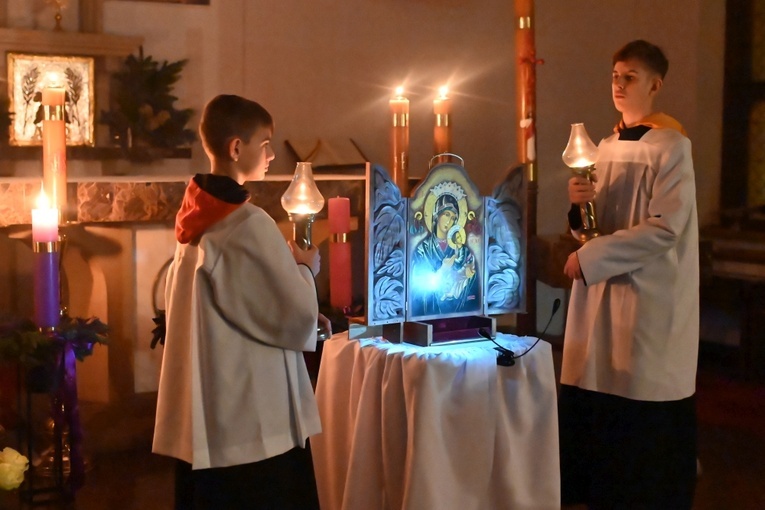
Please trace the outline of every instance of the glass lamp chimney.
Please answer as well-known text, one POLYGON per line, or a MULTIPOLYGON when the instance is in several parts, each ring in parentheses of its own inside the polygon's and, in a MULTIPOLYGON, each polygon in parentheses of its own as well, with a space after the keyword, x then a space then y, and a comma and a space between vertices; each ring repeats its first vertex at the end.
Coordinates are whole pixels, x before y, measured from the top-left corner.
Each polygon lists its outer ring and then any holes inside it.
POLYGON ((323 208, 325 200, 319 191, 314 180, 312 172, 312 166, 310 162, 298 162, 293 178, 289 186, 281 198, 281 203, 293 223, 294 241, 303 249, 311 246, 311 224, 314 220, 316 214, 323 208))
POLYGON ((594 165, 597 159, 598 154, 598 150, 596 146, 589 137, 583 123, 576 123, 571 125, 571 131, 568 143, 562 155, 562 159, 567 166, 573 169, 578 168, 586 168, 594 165))

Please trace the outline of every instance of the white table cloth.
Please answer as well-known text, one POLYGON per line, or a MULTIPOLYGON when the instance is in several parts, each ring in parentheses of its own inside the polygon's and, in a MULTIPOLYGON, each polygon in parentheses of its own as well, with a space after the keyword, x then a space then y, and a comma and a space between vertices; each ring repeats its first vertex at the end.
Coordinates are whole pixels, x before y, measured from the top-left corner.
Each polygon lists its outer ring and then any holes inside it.
MULTIPOLYGON (((560 509, 560 488, 556 386, 550 345, 542 340, 512 367, 497 367, 495 345, 488 341, 442 346, 420 347, 404 344, 391 344, 382 339, 348 340, 347 334, 338 334, 324 344, 316 392, 324 432, 310 439, 322 510, 371 510, 380 509, 443 510, 560 509)), ((521 354, 535 339, 499 334, 498 342, 521 354)))

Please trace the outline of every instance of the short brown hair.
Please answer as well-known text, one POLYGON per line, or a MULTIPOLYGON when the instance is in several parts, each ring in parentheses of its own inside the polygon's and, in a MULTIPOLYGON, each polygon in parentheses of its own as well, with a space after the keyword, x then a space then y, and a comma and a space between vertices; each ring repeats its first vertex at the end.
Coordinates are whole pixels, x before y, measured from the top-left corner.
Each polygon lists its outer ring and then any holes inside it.
POLYGON ((614 54, 612 64, 614 65, 618 62, 624 62, 628 60, 638 60, 646 66, 652 71, 658 74, 663 80, 668 70, 669 63, 661 48, 644 40, 636 40, 626 44, 614 54))
POLYGON ((269 112, 258 103, 236 95, 218 95, 207 103, 204 109, 200 123, 199 129, 201 140, 208 152, 216 158, 227 158, 227 145, 234 138, 240 138, 247 143, 259 127, 273 127, 273 119, 269 112))

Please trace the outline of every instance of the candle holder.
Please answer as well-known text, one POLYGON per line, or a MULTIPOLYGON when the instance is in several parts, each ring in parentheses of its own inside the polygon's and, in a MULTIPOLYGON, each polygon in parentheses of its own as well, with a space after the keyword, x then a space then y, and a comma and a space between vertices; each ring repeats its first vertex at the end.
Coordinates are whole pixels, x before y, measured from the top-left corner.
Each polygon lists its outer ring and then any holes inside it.
MULTIPOLYGON (((293 239, 301 249, 306 249, 312 246, 311 227, 317 213, 323 208, 325 200, 319 191, 313 178, 311 162, 298 162, 293 178, 288 188, 281 198, 282 207, 287 211, 289 219, 293 224, 293 239)), ((326 340, 329 336, 329 332, 319 322, 316 331, 318 341, 326 340)))
POLYGON ((293 238, 300 248, 305 249, 311 246, 311 227, 316 215, 324 206, 324 198, 319 191, 313 178, 311 162, 298 162, 293 178, 288 188, 282 196, 281 201, 282 206, 288 214, 289 219, 293 224, 293 238))
POLYGON ((66 8, 68 0, 47 0, 47 3, 52 4, 56 10, 54 17, 55 23, 54 31, 62 31, 63 29, 61 23, 63 18, 62 13, 62 9, 66 8))
MULTIPOLYGON (((593 183, 593 174, 598 153, 598 149, 592 141, 586 131, 583 123, 576 123, 571 125, 570 138, 562 156, 563 161, 571 170, 573 174, 584 177, 593 183)), ((578 231, 578 240, 583 243, 601 235, 597 225, 596 208, 594 202, 590 201, 580 206, 580 213, 583 227, 578 231)))
POLYGON ((293 238, 298 246, 303 249, 306 249, 312 246, 311 226, 315 219, 315 214, 311 213, 307 214, 302 214, 288 213, 288 218, 293 224, 293 238))

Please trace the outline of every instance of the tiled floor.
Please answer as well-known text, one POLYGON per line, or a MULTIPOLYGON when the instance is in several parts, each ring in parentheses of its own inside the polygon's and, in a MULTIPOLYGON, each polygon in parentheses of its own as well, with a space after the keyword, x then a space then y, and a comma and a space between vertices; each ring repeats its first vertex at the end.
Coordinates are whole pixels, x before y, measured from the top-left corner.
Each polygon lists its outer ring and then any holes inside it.
MULTIPOLYGON (((738 382, 730 362, 715 355, 706 360, 703 356, 699 375, 700 387, 715 389, 714 395, 705 398, 705 391, 699 391, 699 398, 716 399, 700 402, 700 423, 699 452, 702 468, 694 510, 760 510, 765 508, 765 383, 751 384, 738 382)), ((35 508, 69 508, 79 510, 163 510, 172 509, 173 461, 148 453, 148 437, 146 447, 131 451, 98 456, 93 459, 86 486, 78 492, 75 503, 68 506, 44 506, 35 508)), ((20 506, 14 494, 0 492, 0 509, 17 510, 20 506)), ((556 364, 560 356, 556 353, 556 364)))

